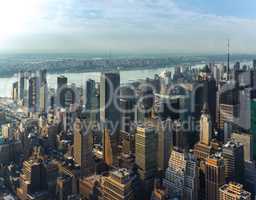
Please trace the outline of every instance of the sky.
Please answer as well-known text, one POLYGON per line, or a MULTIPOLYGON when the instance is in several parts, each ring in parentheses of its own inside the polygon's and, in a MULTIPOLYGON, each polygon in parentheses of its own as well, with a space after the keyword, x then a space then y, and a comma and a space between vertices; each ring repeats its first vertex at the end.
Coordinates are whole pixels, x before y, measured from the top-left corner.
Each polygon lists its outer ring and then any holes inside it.
POLYGON ((0 0, 0 52, 8 52, 31 53, 35 52, 56 53, 66 53, 70 52, 77 53, 85 52, 90 53, 105 52, 138 54, 155 53, 216 53, 220 54, 226 52, 228 38, 230 41, 232 53, 256 53, 256 0, 28 0, 24 1, 18 0, 0 0))

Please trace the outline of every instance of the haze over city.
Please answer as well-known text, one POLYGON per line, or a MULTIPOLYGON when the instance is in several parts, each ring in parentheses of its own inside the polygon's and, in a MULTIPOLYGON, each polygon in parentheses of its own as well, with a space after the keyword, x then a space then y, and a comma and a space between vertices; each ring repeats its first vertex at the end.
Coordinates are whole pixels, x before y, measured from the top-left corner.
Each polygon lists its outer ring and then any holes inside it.
POLYGON ((256 16, 255 12, 256 4, 255 0, 217 0, 213 1, 197 0, 84 0, 29 0, 23 1, 15 0, 1 1, 0 12, 0 24, 1 28, 0 39, 0 52, 5 53, 44 53, 69 52, 104 53, 108 52, 117 53, 139 54, 148 53, 226 53, 226 40, 230 39, 233 53, 256 53, 255 37, 256 27, 256 16))

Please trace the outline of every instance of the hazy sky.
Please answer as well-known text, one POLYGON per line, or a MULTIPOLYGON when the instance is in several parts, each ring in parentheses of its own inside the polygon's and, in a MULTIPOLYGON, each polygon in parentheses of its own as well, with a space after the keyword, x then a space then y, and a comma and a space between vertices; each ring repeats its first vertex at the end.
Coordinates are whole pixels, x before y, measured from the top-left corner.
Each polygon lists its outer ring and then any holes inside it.
POLYGON ((226 50, 226 42, 228 38, 230 39, 232 52, 237 53, 256 53, 256 0, 24 0, 0 0, 0 52, 7 52, 13 51, 20 52, 110 52, 114 53, 118 52, 125 53, 224 53, 226 50))

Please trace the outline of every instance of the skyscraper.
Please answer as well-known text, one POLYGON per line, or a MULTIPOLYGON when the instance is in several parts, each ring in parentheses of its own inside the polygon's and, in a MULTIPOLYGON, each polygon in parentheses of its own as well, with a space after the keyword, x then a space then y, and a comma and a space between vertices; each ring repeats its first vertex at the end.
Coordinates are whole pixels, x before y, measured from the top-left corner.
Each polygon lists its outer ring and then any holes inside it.
POLYGON ((96 82, 94 80, 90 79, 85 82, 84 97, 84 104, 86 112, 92 121, 96 121, 98 117, 98 111, 99 105, 96 88, 96 82))
POLYGON ((40 112, 44 112, 43 113, 47 112, 48 106, 48 90, 47 83, 45 83, 41 85, 40 88, 40 94, 39 92, 40 98, 40 112))
POLYGON ((156 128, 157 136, 157 161, 158 171, 162 173, 163 173, 168 166, 168 162, 172 148, 173 148, 173 136, 172 121, 169 119, 163 121, 162 122, 160 118, 155 118, 151 120, 156 128))
MULTIPOLYGON (((254 93, 252 89, 250 88, 245 88, 239 92, 239 126, 245 130, 250 130, 251 126, 251 115, 252 117, 251 110, 251 102, 254 96, 254 93)), ((247 79, 246 77, 245 79, 247 79)))
POLYGON ((17 196, 22 200, 29 200, 36 199, 34 200, 46 199, 48 198, 46 173, 46 169, 42 161, 38 157, 38 155, 35 155, 35 158, 31 158, 30 160, 26 161, 24 161, 23 166, 22 173, 20 176, 20 186, 17 190, 17 196))
POLYGON ((220 89, 219 94, 219 128, 222 129, 224 128, 224 123, 227 122, 234 123, 238 124, 239 110, 239 91, 236 85, 229 83, 231 84, 228 83, 220 89))
POLYGON ((143 188, 145 192, 146 198, 149 198, 151 193, 153 189, 155 174, 156 176, 157 166, 157 157, 156 153, 157 147, 157 137, 155 128, 150 125, 151 124, 146 124, 138 127, 137 126, 137 130, 135 138, 135 148, 136 164, 138 168, 138 172, 143 185, 143 188))
POLYGON ((253 69, 256 70, 256 59, 254 59, 253 62, 253 69))
POLYGON ((14 82, 16 83, 13 83, 12 88, 12 99, 13 101, 17 101, 18 99, 18 82, 14 82))
POLYGON ((93 176, 85 177, 79 180, 79 194, 80 194, 82 199, 91 200, 96 200, 102 198, 102 187, 101 183, 103 179, 104 180, 105 177, 100 175, 91 175, 93 176))
POLYGON ((74 160, 80 167, 82 176, 87 176, 91 174, 89 173, 92 173, 94 169, 94 163, 92 149, 93 151, 93 145, 92 136, 91 134, 85 125, 85 122, 80 120, 81 119, 77 118, 74 124, 74 160))
POLYGON ((40 98, 39 96, 40 106, 40 112, 47 112, 48 106, 48 93, 47 76, 47 72, 45 68, 44 70, 40 70, 39 72, 40 90, 39 94, 40 98))
POLYGON ((250 191, 255 197, 256 193, 256 168, 255 161, 245 161, 244 165, 245 165, 244 181, 244 185, 248 191, 250 191))
POLYGON ((135 106, 136 100, 135 93, 134 89, 133 89, 128 86, 121 87, 120 95, 120 99, 121 117, 121 130, 128 132, 130 131, 130 124, 135 118, 135 106))
POLYGON ((219 200, 251 200, 251 193, 243 189, 243 185, 239 184, 235 182, 231 182, 228 184, 226 184, 220 187, 219 192, 219 200))
POLYGON ((63 176, 58 177, 56 185, 56 195, 57 199, 62 200, 68 200, 68 195, 69 197, 72 193, 72 177, 67 175, 63 175, 63 176))
POLYGON ((76 107, 80 102, 81 94, 78 87, 77 88, 75 84, 68 85, 66 84, 63 84, 57 91, 56 99, 56 103, 59 107, 67 109, 71 108, 71 106, 72 106, 76 107))
POLYGON ((242 183, 242 182, 244 178, 244 152, 243 145, 237 142, 233 141, 228 141, 223 147, 223 152, 222 154, 224 159, 225 167, 225 177, 227 181, 234 181, 242 183))
POLYGON ((40 81, 37 75, 35 74, 34 74, 29 78, 29 82, 28 101, 28 108, 29 112, 30 112, 34 113, 39 112, 40 101, 39 97, 40 91, 40 81))
POLYGON ((225 178, 224 174, 225 170, 224 162, 223 158, 220 157, 216 155, 214 155, 206 159, 205 165, 206 165, 205 179, 206 189, 206 199, 209 200, 218 200, 219 198, 218 192, 220 187, 225 183, 225 178))
POLYGON ((165 177, 163 180, 163 184, 164 186, 167 190, 168 195, 173 198, 183 199, 190 200, 197 200, 198 188, 198 171, 196 158, 190 153, 187 153, 178 149, 174 149, 171 154, 168 168, 167 168, 165 173, 165 177))
POLYGON ((111 139, 109 129, 107 128, 105 128, 103 134, 103 158, 106 164, 109 166, 113 165, 113 155, 114 157, 112 147, 113 141, 111 144, 111 139))
POLYGON ((228 79, 229 81, 230 69, 230 42, 228 39, 227 48, 227 71, 228 79))
POLYGON ((250 131, 252 135, 253 139, 253 158, 256 159, 256 99, 252 99, 251 104, 251 124, 250 131))
POLYGON ((198 159, 205 159, 210 155, 212 151, 212 147, 210 145, 211 140, 212 136, 212 126, 211 119, 210 115, 208 111, 207 104, 205 104, 203 110, 202 109, 202 114, 200 120, 200 141, 195 145, 194 149, 194 153, 198 159))
POLYGON ((205 104, 203 110, 202 109, 202 114, 200 120, 200 143, 209 146, 212 138, 212 124, 210 114, 209 115, 207 104, 205 104))
POLYGON ((188 146, 187 137, 185 130, 183 130, 182 121, 178 120, 174 120, 176 121, 173 121, 172 125, 173 137, 173 144, 177 150, 178 149, 182 151, 185 150, 187 151, 188 150, 188 146))
POLYGON ((39 76, 41 84, 43 84, 47 83, 47 70, 45 69, 43 69, 39 71, 39 76))
POLYGON ((203 108, 205 103, 207 103, 208 107, 208 111, 211 117, 213 125, 213 127, 215 127, 216 117, 216 111, 217 101, 216 103, 217 97, 217 90, 216 81, 212 78, 214 77, 208 77, 202 80, 199 80, 196 82, 194 92, 193 90, 195 108, 193 110, 193 114, 196 120, 200 120, 201 112, 201 111, 203 108))
POLYGON ((58 78, 57 76, 57 90, 58 90, 64 86, 67 85, 68 80, 67 77, 63 76, 59 76, 58 78))
POLYGON ((111 146, 113 157, 113 164, 117 163, 117 159, 118 151, 117 147, 119 142, 120 120, 120 95, 119 97, 120 91, 120 74, 118 73, 112 73, 108 72, 110 73, 102 73, 101 75, 100 86, 100 120, 109 131, 111 146))
POLYGON ((135 194, 133 185, 134 179, 135 177, 131 175, 131 173, 125 169, 117 169, 119 170, 112 171, 108 177, 107 176, 103 182, 103 199, 106 200, 114 200, 112 199, 119 200, 131 200, 135 199, 135 194))
POLYGON ((18 94, 19 100, 23 100, 24 96, 24 82, 25 76, 23 72, 19 72, 19 80, 18 85, 19 89, 18 90, 18 94))

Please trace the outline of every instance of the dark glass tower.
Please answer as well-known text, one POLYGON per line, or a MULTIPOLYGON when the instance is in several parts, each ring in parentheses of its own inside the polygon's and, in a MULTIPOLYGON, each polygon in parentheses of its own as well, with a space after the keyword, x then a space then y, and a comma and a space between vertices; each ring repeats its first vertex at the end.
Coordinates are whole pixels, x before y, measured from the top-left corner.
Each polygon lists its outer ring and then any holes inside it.
POLYGON ((119 96, 120 90, 120 74, 117 72, 109 72, 105 73, 101 73, 100 87, 100 119, 101 121, 104 125, 105 129, 108 129, 108 133, 110 134, 111 152, 112 152, 113 163, 117 163, 118 148, 117 147, 119 142, 120 120, 120 94, 119 96))

